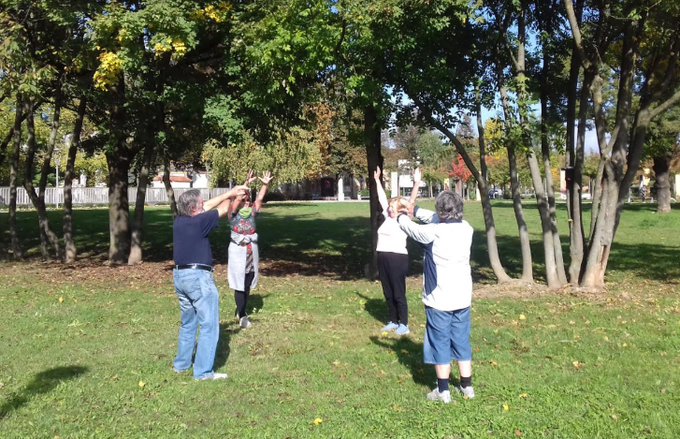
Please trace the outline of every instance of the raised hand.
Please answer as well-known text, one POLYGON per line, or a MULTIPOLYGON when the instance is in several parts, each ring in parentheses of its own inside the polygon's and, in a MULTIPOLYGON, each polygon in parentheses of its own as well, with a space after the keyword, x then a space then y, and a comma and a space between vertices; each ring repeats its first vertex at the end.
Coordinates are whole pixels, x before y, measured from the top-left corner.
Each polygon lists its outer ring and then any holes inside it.
POLYGON ((249 192, 250 189, 245 185, 240 185, 238 186, 234 186, 228 193, 228 198, 232 198, 242 197, 249 192))
POLYGON ((374 172, 374 179, 376 180, 380 180, 381 172, 381 171, 380 167, 376 167, 376 170, 374 172))
POLYGON ((246 186, 250 185, 256 178, 254 175, 254 171, 253 170, 249 170, 246 180, 244 184, 246 186))
POLYGON ((259 179, 264 185, 268 185, 269 183, 273 178, 270 171, 264 171, 262 177, 259 177, 259 179))
POLYGON ((416 168, 413 173, 413 181, 416 182, 420 182, 421 180, 421 172, 420 168, 416 168))

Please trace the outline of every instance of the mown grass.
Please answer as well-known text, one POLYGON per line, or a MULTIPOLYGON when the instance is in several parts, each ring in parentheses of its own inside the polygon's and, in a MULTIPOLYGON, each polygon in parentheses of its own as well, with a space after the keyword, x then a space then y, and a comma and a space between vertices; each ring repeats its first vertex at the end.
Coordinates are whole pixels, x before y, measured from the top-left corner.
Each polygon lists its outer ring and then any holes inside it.
MULTIPOLYGON (((424 395, 436 382, 432 367, 422 364, 422 341, 425 319, 419 299, 419 264, 414 261, 408 284, 412 334, 402 339, 379 333, 386 312, 379 284, 361 279, 367 254, 367 207, 366 203, 269 205, 259 223, 265 275, 251 299, 253 328, 241 332, 233 318, 233 302, 222 263, 215 275, 222 298, 222 321, 216 368, 229 374, 225 381, 194 382, 189 374, 173 374, 170 363, 175 353, 179 314, 166 259, 171 258, 170 217, 164 208, 150 209, 147 216, 147 262, 139 267, 105 267, 99 255, 106 247, 106 210, 76 211, 78 245, 90 261, 70 268, 36 262, 6 264, 0 268, 0 306, 4 316, 0 347, 0 438, 154 437, 296 438, 300 437, 391 438, 528 437, 575 438, 677 437, 680 430, 678 371, 680 360, 680 300, 677 295, 680 215, 657 215, 643 205, 625 212, 610 265, 610 290, 596 295, 557 293, 494 295, 484 251, 481 215, 476 204, 466 204, 466 216, 477 231, 473 254, 474 271, 482 297, 473 297, 474 400, 455 399, 450 406, 425 402, 424 395)), ((512 274, 521 269, 511 205, 500 202, 495 207, 502 256, 512 274)), ((29 212, 19 214, 23 241, 36 255, 35 215, 29 212)), ((226 226, 213 237, 215 257, 224 263, 226 226)), ((541 246, 535 212, 530 212, 535 261, 540 261, 541 246)))

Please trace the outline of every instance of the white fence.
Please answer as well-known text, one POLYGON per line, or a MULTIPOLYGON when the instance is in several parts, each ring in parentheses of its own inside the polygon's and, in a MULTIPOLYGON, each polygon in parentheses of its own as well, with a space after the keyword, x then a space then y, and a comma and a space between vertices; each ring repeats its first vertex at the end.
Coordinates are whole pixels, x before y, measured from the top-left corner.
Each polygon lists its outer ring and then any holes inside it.
MULTIPOLYGON (((109 200, 109 187, 88 187, 84 188, 72 188, 72 200, 74 205, 83 205, 108 204, 109 200)), ((153 188, 149 187, 146 191, 145 203, 149 205, 160 203, 170 203, 165 188, 153 188)), ((61 206, 64 202, 64 188, 47 188, 45 192, 45 203, 48 205, 54 205, 58 202, 61 206)), ((24 188, 17 188, 17 205, 21 206, 32 205, 28 194, 24 188)), ((221 194, 229 190, 229 188, 213 188, 211 189, 199 189, 204 199, 208 199, 221 194)), ((10 198, 10 187, 0 187, 0 206, 8 206, 10 198)), ((128 199, 131 205, 134 205, 136 199, 137 191, 137 187, 132 187, 128 189, 128 199)), ((184 192, 190 190, 189 188, 178 188, 174 190, 175 198, 177 198, 184 192)))

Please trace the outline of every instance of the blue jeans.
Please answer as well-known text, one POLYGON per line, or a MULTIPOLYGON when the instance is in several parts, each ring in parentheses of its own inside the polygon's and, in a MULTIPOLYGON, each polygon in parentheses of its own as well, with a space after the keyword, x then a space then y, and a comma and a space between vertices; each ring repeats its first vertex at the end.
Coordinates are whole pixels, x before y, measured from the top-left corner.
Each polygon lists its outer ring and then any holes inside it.
POLYGON ((197 379, 206 378, 213 375, 213 367, 219 335, 219 297, 214 281, 212 272, 193 269, 178 270, 174 268, 173 276, 175 291, 179 300, 181 315, 181 325, 179 330, 178 347, 178 352, 173 362, 173 366, 176 371, 182 371, 190 368, 196 339, 196 332, 199 324, 200 329, 193 368, 193 376, 197 379))

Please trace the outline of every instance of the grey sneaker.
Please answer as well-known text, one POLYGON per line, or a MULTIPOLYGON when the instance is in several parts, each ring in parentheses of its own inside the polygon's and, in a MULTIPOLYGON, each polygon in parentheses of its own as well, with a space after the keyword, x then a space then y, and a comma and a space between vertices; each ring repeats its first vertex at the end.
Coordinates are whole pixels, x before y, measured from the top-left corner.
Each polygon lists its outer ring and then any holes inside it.
POLYGON ((200 380, 216 380, 225 379, 228 377, 226 373, 213 373, 212 375, 197 379, 200 380))
POLYGON ((398 335, 406 335, 410 333, 410 331, 407 325, 401 324, 399 324, 397 329, 395 330, 395 334, 398 335))
POLYGON ((244 316, 240 318, 240 327, 244 329, 249 328, 253 325, 249 322, 248 316, 244 316))
POLYGON ((463 387, 459 385, 454 388, 456 392, 462 393, 465 398, 471 399, 475 397, 473 386, 463 387))
POLYGON ((447 390, 442 392, 439 392, 438 388, 434 388, 431 392, 427 394, 427 399, 433 401, 442 401, 442 402, 447 404, 451 402, 451 396, 450 391, 447 390))

